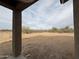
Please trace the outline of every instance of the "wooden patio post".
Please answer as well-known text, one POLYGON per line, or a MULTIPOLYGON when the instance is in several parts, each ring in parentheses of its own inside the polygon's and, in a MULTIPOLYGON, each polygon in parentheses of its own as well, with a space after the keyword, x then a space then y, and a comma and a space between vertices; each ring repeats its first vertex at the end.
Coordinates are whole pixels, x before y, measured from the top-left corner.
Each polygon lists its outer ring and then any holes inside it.
POLYGON ((22 39, 21 35, 21 31, 22 25, 21 27, 22 20, 21 19, 22 15, 21 17, 21 12, 16 10, 17 11, 13 11, 13 28, 12 33, 13 31, 13 35, 12 39, 13 38, 12 42, 13 52, 13 56, 15 57, 19 57, 17 56, 21 55, 21 44, 22 46, 21 39, 22 39))
POLYGON ((74 34, 75 36, 74 35, 75 45, 75 59, 79 59, 79 0, 73 0, 73 4, 74 12, 74 34))

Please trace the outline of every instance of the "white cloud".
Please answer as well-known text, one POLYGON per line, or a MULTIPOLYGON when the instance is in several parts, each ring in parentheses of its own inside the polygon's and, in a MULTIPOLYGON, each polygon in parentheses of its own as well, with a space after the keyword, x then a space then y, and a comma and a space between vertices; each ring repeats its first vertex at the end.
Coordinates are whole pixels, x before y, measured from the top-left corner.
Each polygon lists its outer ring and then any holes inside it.
MULTIPOLYGON (((36 5, 33 9, 33 7, 29 9, 28 10, 26 16, 24 13, 25 17, 23 20, 27 18, 28 20, 25 21, 27 25, 29 25, 35 28, 49 28, 55 26, 59 26, 60 28, 61 25, 59 23, 63 24, 64 23, 66 24, 64 25, 62 27, 66 25, 69 25, 73 23, 73 10, 72 1, 71 0, 63 5, 60 5, 59 0, 52 0, 54 1, 50 0, 40 0, 36 5), (70 19, 72 20, 69 20, 70 19), (65 22, 66 20, 66 23, 65 22)), ((26 14, 26 11, 25 12, 26 14)))
POLYGON ((11 28, 12 26, 12 11, 4 7, 0 6, 0 28, 11 28))

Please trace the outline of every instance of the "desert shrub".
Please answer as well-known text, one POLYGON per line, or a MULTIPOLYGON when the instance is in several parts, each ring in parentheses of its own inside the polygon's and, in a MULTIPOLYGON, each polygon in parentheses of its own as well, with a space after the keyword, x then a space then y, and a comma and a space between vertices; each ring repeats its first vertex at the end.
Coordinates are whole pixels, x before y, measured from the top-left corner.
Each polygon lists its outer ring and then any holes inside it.
POLYGON ((31 31, 29 27, 23 27, 22 30, 23 33, 27 33, 27 34, 31 33, 31 31))
POLYGON ((58 29, 60 28, 53 27, 52 29, 48 30, 48 32, 53 32, 64 33, 70 33, 74 32, 74 29, 69 27, 70 26, 67 26, 63 28, 58 29))
POLYGON ((75 32, 74 31, 74 30, 68 26, 67 26, 63 28, 62 27, 61 31, 67 33, 75 32))
POLYGON ((51 29, 47 31, 49 32, 58 32, 58 28, 54 27, 51 29))

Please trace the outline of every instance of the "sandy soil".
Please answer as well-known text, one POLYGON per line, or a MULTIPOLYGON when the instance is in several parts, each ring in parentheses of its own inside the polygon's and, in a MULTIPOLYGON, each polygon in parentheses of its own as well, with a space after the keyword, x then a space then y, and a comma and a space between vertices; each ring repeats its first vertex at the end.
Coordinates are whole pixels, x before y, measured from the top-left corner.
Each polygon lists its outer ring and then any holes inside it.
MULTIPOLYGON (((22 50, 22 54, 29 59, 74 59, 74 34, 72 33, 33 33, 29 34, 22 34, 22 44, 23 42, 22 50)), ((0 55, 10 55, 13 53, 11 52, 12 50, 11 46, 12 42, 11 43, 12 36, 10 32, 0 32, 0 55)))

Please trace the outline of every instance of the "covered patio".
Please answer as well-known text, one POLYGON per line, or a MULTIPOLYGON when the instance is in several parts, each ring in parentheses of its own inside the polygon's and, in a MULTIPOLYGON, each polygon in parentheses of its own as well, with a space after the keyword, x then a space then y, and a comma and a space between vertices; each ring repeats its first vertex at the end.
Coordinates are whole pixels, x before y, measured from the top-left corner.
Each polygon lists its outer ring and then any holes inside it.
MULTIPOLYGON (((21 12, 26 8, 38 1, 39 0, 0 0, 0 5, 4 6, 12 10, 13 12, 13 20, 12 33, 12 49, 13 55, 8 58, 9 59, 26 59, 22 56, 21 55, 22 51, 21 53, 22 49, 22 32, 21 34, 22 28, 22 16, 21 12)), ((78 18, 79 20, 79 14, 78 9, 79 11, 78 7, 79 9, 79 1, 77 0, 73 0, 73 4, 74 12, 73 10, 74 14, 74 33, 75 37, 74 35, 75 45, 75 59, 79 59, 79 50, 78 52, 79 48, 79 27, 78 20, 79 22, 78 18)), ((69 0, 60 0, 61 4, 63 4, 67 1, 69 0)))

